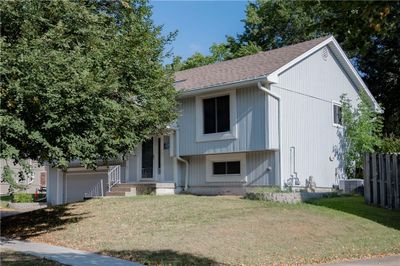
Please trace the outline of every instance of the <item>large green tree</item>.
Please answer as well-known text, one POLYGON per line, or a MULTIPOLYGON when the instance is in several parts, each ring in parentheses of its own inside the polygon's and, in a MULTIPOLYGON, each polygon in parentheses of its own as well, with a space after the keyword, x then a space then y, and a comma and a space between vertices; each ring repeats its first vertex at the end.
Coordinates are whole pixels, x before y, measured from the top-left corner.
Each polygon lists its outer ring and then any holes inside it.
POLYGON ((98 158, 105 161, 129 153, 141 141, 161 131, 176 118, 176 93, 173 87, 172 74, 166 72, 162 64, 164 47, 173 36, 161 36, 161 27, 154 25, 151 19, 151 9, 146 1, 139 0, 123 1, 81 0, 33 1, 16 0, 0 2, 1 32, 0 98, 1 102, 0 115, 0 157, 6 159, 11 159, 17 162, 28 158, 48 163, 65 170, 70 160, 79 159, 85 167, 95 168, 98 158))

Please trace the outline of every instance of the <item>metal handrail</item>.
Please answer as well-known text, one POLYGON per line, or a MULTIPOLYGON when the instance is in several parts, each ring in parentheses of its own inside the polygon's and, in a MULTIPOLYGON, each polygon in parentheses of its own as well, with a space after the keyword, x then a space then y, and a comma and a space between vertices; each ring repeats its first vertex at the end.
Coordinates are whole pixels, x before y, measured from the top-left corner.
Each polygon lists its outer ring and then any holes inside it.
POLYGON ((84 194, 85 198, 102 197, 104 196, 104 190, 103 179, 101 179, 100 182, 99 182, 88 191, 90 192, 87 192, 84 194))
POLYGON ((116 166, 112 166, 108 172, 108 182, 109 192, 110 192, 112 187, 117 184, 120 184, 121 182, 121 169, 120 165, 114 165, 116 166))

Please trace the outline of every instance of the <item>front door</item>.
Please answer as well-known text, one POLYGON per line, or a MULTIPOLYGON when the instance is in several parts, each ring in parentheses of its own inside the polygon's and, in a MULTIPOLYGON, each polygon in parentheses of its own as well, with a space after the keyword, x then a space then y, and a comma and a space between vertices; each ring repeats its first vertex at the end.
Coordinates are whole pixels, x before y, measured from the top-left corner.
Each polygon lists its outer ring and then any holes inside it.
POLYGON ((142 143, 142 172, 141 170, 142 175, 141 175, 143 179, 152 179, 153 177, 153 140, 152 138, 142 143))

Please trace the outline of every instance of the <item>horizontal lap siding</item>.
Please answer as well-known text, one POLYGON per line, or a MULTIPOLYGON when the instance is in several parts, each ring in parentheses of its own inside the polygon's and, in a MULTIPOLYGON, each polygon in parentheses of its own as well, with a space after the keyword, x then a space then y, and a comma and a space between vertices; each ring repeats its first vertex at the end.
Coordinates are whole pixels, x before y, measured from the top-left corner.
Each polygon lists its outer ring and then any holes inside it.
POLYGON ((265 137, 265 94, 255 87, 238 89, 236 93, 237 109, 238 138, 233 140, 228 140, 201 142, 196 142, 196 110, 195 97, 187 98, 181 100, 181 115, 178 122, 180 130, 180 156, 220 153, 259 150, 266 150, 265 137))

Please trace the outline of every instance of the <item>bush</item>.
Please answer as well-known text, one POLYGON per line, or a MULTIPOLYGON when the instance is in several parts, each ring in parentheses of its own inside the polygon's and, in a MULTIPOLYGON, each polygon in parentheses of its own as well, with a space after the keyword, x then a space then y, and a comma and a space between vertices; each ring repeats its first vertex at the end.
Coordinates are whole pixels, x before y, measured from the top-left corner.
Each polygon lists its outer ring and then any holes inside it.
POLYGON ((381 143, 381 147, 380 151, 382 152, 389 153, 399 153, 400 151, 400 138, 390 137, 386 138, 384 138, 381 143))
POLYGON ((33 194, 21 193, 15 193, 12 198, 12 202, 19 203, 27 203, 34 202, 34 196, 33 194))

